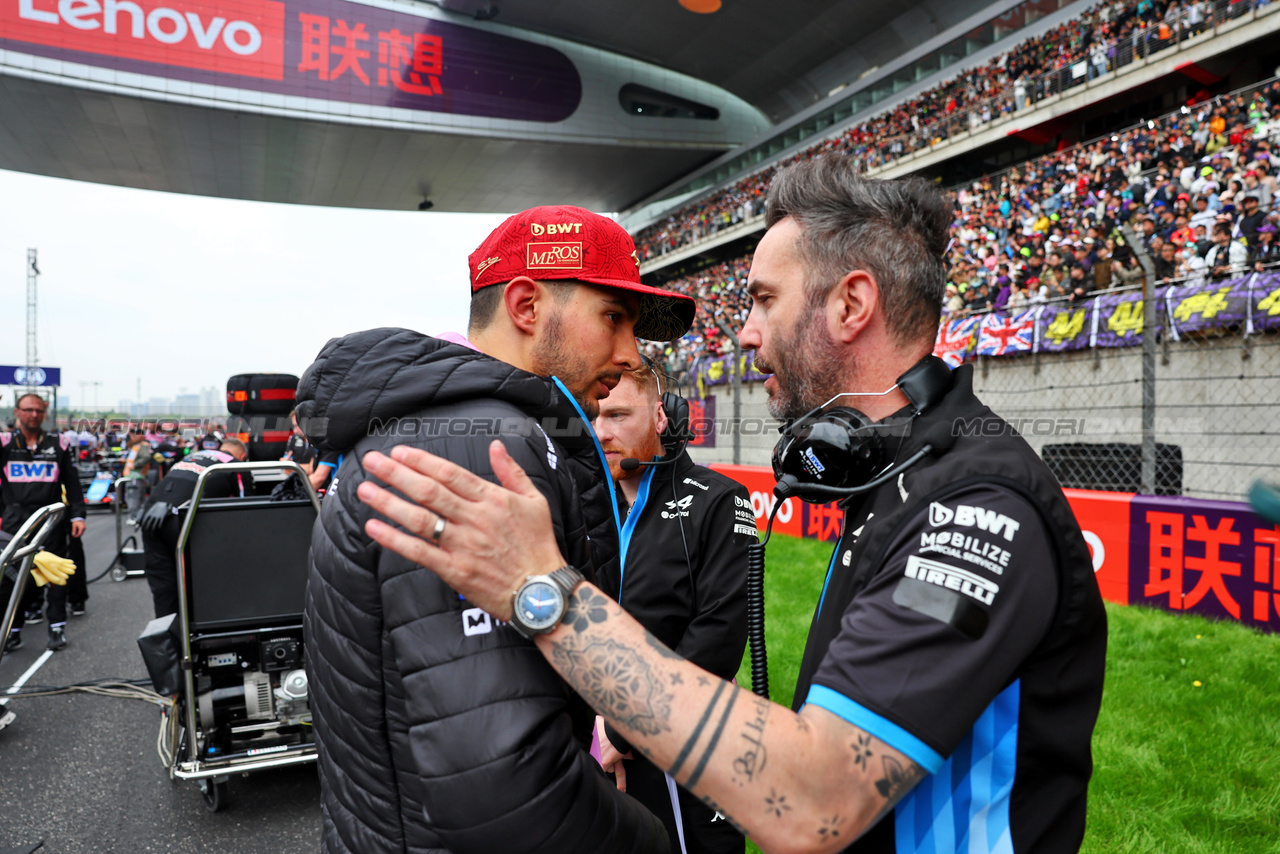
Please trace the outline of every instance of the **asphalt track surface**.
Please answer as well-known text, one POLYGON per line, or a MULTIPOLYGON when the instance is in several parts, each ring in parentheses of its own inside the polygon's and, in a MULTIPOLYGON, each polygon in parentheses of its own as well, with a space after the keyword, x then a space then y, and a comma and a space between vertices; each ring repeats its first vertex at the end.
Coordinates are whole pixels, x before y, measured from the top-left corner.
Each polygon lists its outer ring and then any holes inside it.
MULTIPOLYGON (((319 786, 314 765, 259 772, 229 780, 230 805, 217 814, 208 811, 195 782, 171 781, 156 752, 160 707, 139 701, 76 693, 49 697, 11 699, 9 706, 18 716, 0 735, 0 851, 44 842, 39 854, 71 854, 78 852, 224 852, 228 854, 318 852, 320 835, 319 786)), ((29 679, 28 686, 58 686, 104 677, 139 679, 147 677, 135 640, 153 614, 149 592, 142 577, 114 583, 109 575, 90 585, 87 615, 69 619, 67 648, 52 655, 29 679)), ((102 571, 115 553, 114 517, 100 510, 90 512, 85 543, 90 578, 102 571)), ((15 683, 45 652, 47 624, 26 627, 24 648, 0 660, 0 693, 15 683)))

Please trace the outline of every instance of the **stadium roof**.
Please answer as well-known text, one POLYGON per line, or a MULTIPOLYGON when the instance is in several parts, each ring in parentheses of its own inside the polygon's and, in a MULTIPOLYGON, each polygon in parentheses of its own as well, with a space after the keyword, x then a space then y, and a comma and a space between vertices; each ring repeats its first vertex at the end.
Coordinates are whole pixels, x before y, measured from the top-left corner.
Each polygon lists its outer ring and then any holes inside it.
POLYGON ((372 0, 210 0, 205 13, 180 16, 157 0, 79 8, 52 0, 0 5, 0 168, 127 186, 252 200, 378 208, 495 211, 517 209, 551 199, 603 210, 623 210, 771 130, 770 123, 802 113, 860 75, 897 60, 973 16, 997 16, 1021 1, 1056 7, 1067 0, 900 0, 895 4, 825 0, 664 0, 603 6, 595 0, 372 0), (718 4, 718 12, 697 15, 681 5, 718 4))
MULTIPOLYGON (((760 108, 776 123, 827 96, 830 90, 904 53, 986 8, 996 14, 1010 4, 985 0, 899 0, 893 3, 840 0, 725 0, 717 13, 693 14, 675 0, 620 4, 601 15, 599 0, 501 0, 493 22, 561 37, 642 59, 720 86, 760 108)), ((445 0, 444 7, 472 14, 496 7, 488 0, 445 0)))

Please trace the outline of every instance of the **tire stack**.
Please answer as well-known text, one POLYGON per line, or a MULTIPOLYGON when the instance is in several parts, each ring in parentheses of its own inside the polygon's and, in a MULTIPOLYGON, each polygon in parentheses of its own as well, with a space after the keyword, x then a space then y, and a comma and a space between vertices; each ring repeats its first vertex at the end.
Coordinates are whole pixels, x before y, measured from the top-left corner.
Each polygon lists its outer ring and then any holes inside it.
POLYGON ((269 373, 233 375, 227 382, 227 408, 232 417, 228 419, 227 429, 228 435, 240 439, 249 447, 249 461, 275 461, 282 457, 293 430, 289 414, 294 407, 299 379, 296 375, 269 373))

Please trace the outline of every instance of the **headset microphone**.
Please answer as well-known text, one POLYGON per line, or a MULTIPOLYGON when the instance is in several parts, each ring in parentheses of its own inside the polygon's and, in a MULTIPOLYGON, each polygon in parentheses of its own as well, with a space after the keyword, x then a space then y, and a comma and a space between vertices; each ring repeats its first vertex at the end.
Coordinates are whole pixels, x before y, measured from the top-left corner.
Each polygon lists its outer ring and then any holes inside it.
POLYGON ((788 498, 795 497, 813 504, 865 494, 892 480, 930 455, 939 456, 951 449, 955 440, 950 423, 944 420, 929 426, 921 436, 921 447, 904 461, 885 467, 881 432, 895 429, 895 425, 874 423, 860 411, 849 407, 825 408, 841 396, 883 396, 900 389, 913 408, 908 422, 939 403, 952 387, 952 371, 942 360, 928 355, 900 377, 888 391, 867 395, 841 394, 785 426, 773 453, 772 465, 777 482, 774 491, 776 498, 761 541, 748 547, 747 572, 747 615, 752 691, 768 699, 768 671, 764 632, 763 580, 766 549, 777 513, 788 498))
POLYGON ((618 463, 622 471, 634 471, 644 466, 656 466, 674 463, 679 457, 673 457, 669 458, 665 456, 657 460, 649 461, 642 461, 636 458, 624 458, 618 463))

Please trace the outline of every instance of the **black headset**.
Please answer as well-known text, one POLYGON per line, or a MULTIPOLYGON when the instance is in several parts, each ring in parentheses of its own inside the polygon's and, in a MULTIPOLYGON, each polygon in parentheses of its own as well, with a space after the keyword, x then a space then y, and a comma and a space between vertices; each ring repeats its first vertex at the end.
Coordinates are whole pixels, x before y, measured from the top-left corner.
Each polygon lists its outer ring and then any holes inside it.
MULTIPOLYGON (((850 407, 825 408, 829 401, 781 427, 782 435, 773 451, 772 464, 777 483, 773 492, 778 499, 770 512, 762 541, 747 547, 747 619, 753 693, 769 698, 767 652, 765 644, 763 581, 766 549, 774 521, 785 500, 793 496, 809 503, 824 503, 836 498, 846 499, 876 489, 931 454, 939 456, 951 448, 954 442, 950 423, 934 424, 924 435, 921 449, 897 465, 885 461, 881 432, 900 429, 901 425, 876 424, 860 411, 850 407)), ((953 378, 950 368, 940 359, 929 354, 898 378, 890 392, 900 388, 911 405, 909 420, 938 404, 952 388, 953 378)))
MULTIPOLYGON (((950 448, 955 439, 945 427, 926 434, 924 447, 910 458, 886 469, 882 433, 899 429, 901 425, 876 424, 857 409, 842 406, 824 410, 825 403, 780 428, 782 435, 773 451, 772 465, 777 483, 774 491, 779 500, 794 496, 810 503, 823 503, 868 492, 891 479, 930 454, 941 454, 950 448)), ((900 388, 912 406, 911 419, 935 406, 952 388, 952 372, 943 360, 929 354, 900 377, 891 390, 900 388)))
POLYGON ((675 462, 695 436, 690 426, 690 406, 685 398, 669 390, 669 382, 666 392, 655 363, 647 356, 640 354, 644 365, 654 377, 660 396, 662 409, 667 420, 667 425, 660 435, 660 440, 664 450, 664 457, 653 461, 643 461, 633 458, 626 458, 620 461, 620 468, 625 471, 633 471, 643 466, 652 466, 670 464, 675 462))

